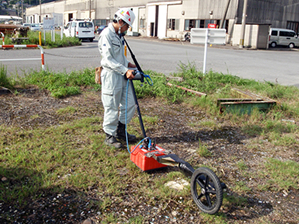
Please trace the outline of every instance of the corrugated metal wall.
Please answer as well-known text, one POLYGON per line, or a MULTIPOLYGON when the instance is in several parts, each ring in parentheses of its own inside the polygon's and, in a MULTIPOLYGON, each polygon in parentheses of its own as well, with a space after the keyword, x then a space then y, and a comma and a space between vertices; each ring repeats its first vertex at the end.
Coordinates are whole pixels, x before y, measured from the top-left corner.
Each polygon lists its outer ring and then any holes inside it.
MULTIPOLYGON (((247 15, 246 22, 250 24, 270 24, 274 27, 280 28, 286 28, 287 21, 295 21, 299 22, 299 0, 248 0, 247 15)), ((244 0, 240 0, 240 5, 237 12, 237 23, 241 23, 242 19, 243 6, 244 0)))

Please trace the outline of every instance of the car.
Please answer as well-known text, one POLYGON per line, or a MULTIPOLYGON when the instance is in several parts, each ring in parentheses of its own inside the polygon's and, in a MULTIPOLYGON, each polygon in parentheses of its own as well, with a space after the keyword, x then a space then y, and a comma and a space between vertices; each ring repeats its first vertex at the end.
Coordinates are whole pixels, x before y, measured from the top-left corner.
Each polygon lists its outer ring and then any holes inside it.
POLYGON ((293 30, 277 28, 272 28, 270 29, 269 40, 269 46, 273 48, 279 45, 282 46, 286 46, 290 48, 299 47, 299 41, 298 36, 293 30))
POLYGON ((28 27, 31 29, 29 30, 36 31, 40 31, 41 29, 40 25, 38 24, 24 23, 23 25, 24 27, 28 27))
POLYGON ((40 31, 41 29, 39 24, 32 24, 30 28, 30 30, 35 31, 40 31))
POLYGON ((30 27, 31 27, 32 24, 30 23, 23 23, 23 26, 30 27))
POLYGON ((88 40, 91 42, 94 40, 95 36, 95 32, 94 25, 92 21, 80 20, 75 20, 68 22, 63 32, 64 33, 66 37, 76 37, 80 39, 78 40, 88 40))
POLYGON ((96 34, 99 34, 108 26, 106 25, 103 25, 99 26, 96 32, 98 33, 96 34))

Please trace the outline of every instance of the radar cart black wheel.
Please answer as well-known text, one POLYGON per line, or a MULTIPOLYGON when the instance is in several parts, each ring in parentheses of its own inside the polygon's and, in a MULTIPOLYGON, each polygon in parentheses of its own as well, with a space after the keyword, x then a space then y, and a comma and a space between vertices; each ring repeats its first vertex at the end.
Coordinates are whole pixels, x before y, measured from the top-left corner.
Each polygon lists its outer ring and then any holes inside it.
POLYGON ((201 210, 206 213, 210 214, 214 214, 218 212, 222 204, 223 198, 223 190, 219 179, 213 171, 205 167, 202 167, 195 170, 191 178, 191 192, 193 199, 199 208, 201 210))

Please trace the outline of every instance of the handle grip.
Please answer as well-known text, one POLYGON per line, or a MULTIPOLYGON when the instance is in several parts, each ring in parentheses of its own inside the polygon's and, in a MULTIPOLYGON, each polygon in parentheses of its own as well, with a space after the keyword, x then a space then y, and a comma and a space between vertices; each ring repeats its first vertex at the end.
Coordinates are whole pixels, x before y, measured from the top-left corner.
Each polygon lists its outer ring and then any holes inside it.
MULTIPOLYGON (((133 73, 135 77, 131 80, 141 80, 142 83, 144 79, 144 78, 142 73, 136 70, 134 71, 133 72, 133 73)), ((125 76, 127 75, 124 75, 126 81, 127 80, 129 79, 125 76)))

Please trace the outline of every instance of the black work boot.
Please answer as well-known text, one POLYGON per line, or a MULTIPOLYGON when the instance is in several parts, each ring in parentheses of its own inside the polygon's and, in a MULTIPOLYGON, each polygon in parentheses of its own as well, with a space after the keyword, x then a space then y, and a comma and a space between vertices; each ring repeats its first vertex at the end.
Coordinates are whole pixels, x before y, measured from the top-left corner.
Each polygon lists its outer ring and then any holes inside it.
POLYGON ((115 137, 106 133, 106 138, 104 142, 106 145, 111 146, 117 148, 122 148, 122 143, 118 141, 115 137))
MULTIPOLYGON (((118 122, 118 124, 116 136, 117 138, 122 140, 126 140, 125 124, 123 124, 120 122, 118 122)), ((135 142, 137 140, 135 135, 130 135, 132 134, 127 133, 129 143, 130 142, 135 142)))

